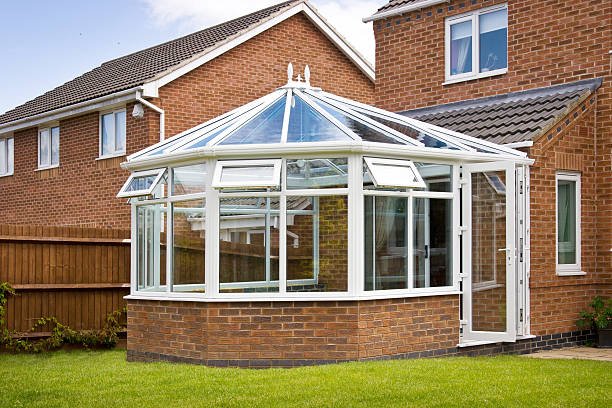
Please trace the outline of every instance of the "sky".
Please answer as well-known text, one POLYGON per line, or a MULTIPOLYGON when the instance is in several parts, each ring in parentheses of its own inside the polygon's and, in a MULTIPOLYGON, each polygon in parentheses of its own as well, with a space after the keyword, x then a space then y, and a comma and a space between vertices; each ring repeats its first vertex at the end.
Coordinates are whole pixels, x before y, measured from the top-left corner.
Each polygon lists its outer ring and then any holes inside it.
MULTIPOLYGON (((108 0, 101 1, 64 0, 0 0, 0 112, 5 112, 94 68, 107 61, 202 29, 277 3, 283 0, 108 0)), ((388 0, 309 0, 323 16, 356 48, 372 63, 374 59, 374 41, 371 23, 365 24, 360 20, 373 13, 388 0)))

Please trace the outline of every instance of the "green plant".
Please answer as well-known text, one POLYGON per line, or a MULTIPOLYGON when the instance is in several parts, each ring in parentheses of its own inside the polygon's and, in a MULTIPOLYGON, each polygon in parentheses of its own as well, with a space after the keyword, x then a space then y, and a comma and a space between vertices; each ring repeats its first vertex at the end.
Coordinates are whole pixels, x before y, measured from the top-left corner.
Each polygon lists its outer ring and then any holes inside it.
POLYGON ((608 327, 612 327, 612 300, 605 301, 600 297, 595 297, 593 301, 589 304, 591 310, 579 312, 581 317, 577 322, 578 327, 585 328, 591 327, 593 328, 604 329, 608 327))
POLYGON ((10 331, 6 328, 4 318, 6 311, 5 307, 8 295, 14 295, 15 291, 7 282, 0 283, 0 344, 9 350, 15 351, 36 352, 48 351, 59 348, 65 344, 81 345, 87 349, 93 347, 99 347, 112 348, 117 344, 119 332, 125 328, 121 318, 126 312, 126 308, 112 312, 107 316, 105 324, 101 330, 74 330, 58 321, 55 317, 40 317, 29 331, 33 332, 37 329, 48 324, 53 327, 51 334, 48 338, 33 340, 26 339, 15 331, 10 331))

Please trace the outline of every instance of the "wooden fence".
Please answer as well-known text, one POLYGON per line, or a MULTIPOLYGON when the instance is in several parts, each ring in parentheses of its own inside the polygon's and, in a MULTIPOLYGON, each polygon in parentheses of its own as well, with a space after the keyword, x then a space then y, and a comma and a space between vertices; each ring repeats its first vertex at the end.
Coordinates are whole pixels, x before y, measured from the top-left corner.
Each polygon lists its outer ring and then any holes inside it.
MULTIPOLYGON (((74 329, 95 329, 103 327, 107 314, 126 305, 123 296, 129 294, 130 270, 130 253, 129 230, 118 230, 72 227, 51 227, 0 225, 0 282, 8 282, 16 291, 16 296, 9 297, 6 307, 6 321, 8 330, 27 331, 41 317, 56 317, 60 323, 65 324, 74 329)), ((46 335, 51 328, 43 326, 34 335, 46 335)))

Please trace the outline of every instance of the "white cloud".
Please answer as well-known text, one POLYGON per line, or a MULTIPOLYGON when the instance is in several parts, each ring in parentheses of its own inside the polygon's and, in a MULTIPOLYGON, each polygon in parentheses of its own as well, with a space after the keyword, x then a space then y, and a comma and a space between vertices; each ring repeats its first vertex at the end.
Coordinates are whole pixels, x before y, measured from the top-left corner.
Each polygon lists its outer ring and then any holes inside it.
MULTIPOLYGON (((142 0, 146 5, 153 23, 159 26, 165 26, 177 24, 182 32, 191 32, 235 18, 266 7, 279 3, 279 0, 236 0, 214 1, 172 0, 142 0)), ((311 0, 311 2, 328 21, 358 50, 370 61, 374 62, 374 41, 371 23, 367 24, 362 23, 361 18, 370 15, 378 8, 388 2, 384 0, 311 0)))

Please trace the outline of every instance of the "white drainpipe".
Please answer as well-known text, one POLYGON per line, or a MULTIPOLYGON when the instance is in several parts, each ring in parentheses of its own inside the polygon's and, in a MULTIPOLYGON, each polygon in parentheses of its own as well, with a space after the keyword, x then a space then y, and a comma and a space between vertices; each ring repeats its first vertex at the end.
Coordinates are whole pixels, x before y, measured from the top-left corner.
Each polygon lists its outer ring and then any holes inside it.
POLYGON ((160 141, 163 141, 165 138, 165 129, 164 131, 165 123, 165 112, 164 110, 149 102, 142 98, 141 93, 142 92, 138 91, 136 96, 136 100, 146 106, 152 109, 160 114, 160 141))

